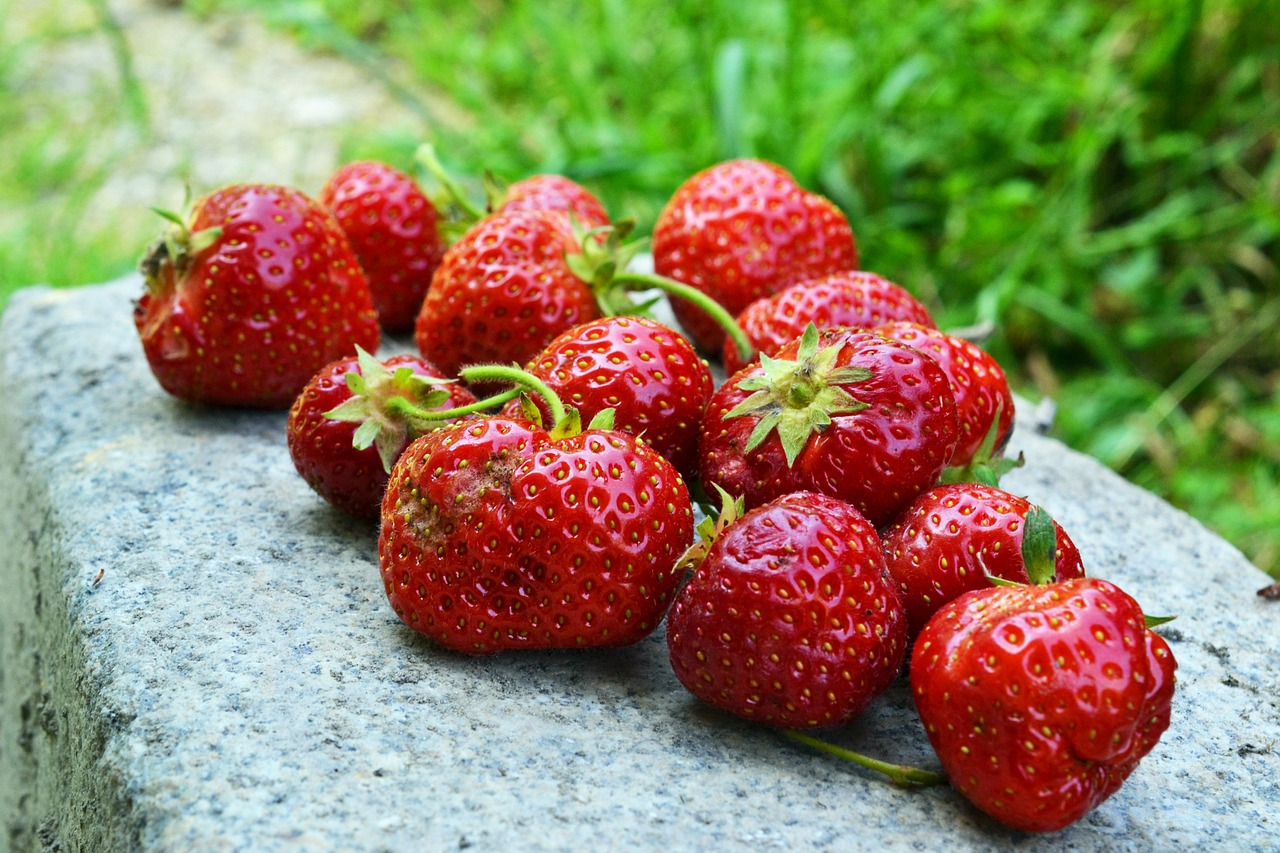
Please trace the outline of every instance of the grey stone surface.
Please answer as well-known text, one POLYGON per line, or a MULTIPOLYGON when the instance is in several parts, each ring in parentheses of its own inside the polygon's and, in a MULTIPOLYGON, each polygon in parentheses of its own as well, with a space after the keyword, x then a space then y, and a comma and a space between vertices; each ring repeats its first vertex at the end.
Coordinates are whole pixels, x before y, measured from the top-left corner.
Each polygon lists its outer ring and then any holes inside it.
MULTIPOLYGON (((977 813, 949 788, 909 791, 697 705, 669 672, 661 633, 629 649, 580 653, 525 653, 474 660, 442 652, 402 627, 383 598, 376 565, 374 529, 330 512, 295 475, 284 446, 284 413, 214 412, 165 397, 146 367, 128 317, 140 284, 132 279, 74 291, 27 289, 12 299, 0 330, 0 789, 1 845, 15 849, 204 851, 627 848, 676 850, 875 849, 965 850, 1276 849, 1280 832, 1280 608, 1254 595, 1267 578, 1231 547, 1179 512, 1057 443, 1022 429, 1016 441, 1030 461, 1005 484, 1045 504, 1072 534, 1093 574, 1117 580, 1152 612, 1181 615, 1164 629, 1181 666, 1172 729, 1120 792, 1080 824, 1047 838, 1007 831, 977 813)), ((833 740, 883 757, 930 766, 934 759, 901 685, 833 740)))

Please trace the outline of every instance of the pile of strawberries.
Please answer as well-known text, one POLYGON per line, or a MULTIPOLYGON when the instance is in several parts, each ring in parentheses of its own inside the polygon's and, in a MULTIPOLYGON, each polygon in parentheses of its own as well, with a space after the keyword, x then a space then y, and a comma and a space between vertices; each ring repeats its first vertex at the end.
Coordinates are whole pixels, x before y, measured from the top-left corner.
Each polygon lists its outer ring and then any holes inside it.
MULTIPOLYGON (((1014 403, 1000 366, 977 345, 937 329, 928 310, 901 286, 862 270, 851 226, 833 203, 800 187, 782 167, 756 160, 725 161, 693 176, 672 195, 651 236, 655 274, 630 271, 639 245, 585 187, 548 174, 489 190, 484 205, 473 204, 425 150, 421 160, 444 189, 433 200, 405 173, 370 160, 343 166, 314 199, 280 185, 234 185, 201 199, 148 250, 135 320, 148 361, 165 391, 193 403, 290 409, 286 442, 298 471, 316 492, 343 512, 380 519, 379 561, 388 601, 405 624, 455 652, 624 645, 646 637, 664 622, 673 672, 695 697, 726 712, 788 730, 799 741, 845 754, 796 730, 845 725, 906 671, 924 728, 950 783, 984 812, 1011 826, 1041 832, 1069 826, 1115 792, 1168 727, 1175 659, 1134 600, 1112 583, 1088 577, 1070 537, 1040 508, 999 488, 1014 403), (412 333, 419 354, 377 359, 382 331, 412 333), (648 315, 664 293, 687 336, 648 315), (731 374, 718 388, 704 354, 714 354, 731 374)), ((917 770, 909 783, 943 782, 943 776, 917 770)))

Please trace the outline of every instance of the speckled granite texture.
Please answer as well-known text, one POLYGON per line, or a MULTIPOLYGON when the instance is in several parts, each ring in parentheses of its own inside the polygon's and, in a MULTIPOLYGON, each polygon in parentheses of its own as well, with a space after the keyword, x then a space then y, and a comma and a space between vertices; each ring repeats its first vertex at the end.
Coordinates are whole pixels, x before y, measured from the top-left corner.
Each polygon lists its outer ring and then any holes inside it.
MULTIPOLYGON (((76 291, 26 290, 12 299, 0 335, 0 761, 0 843, 13 849, 218 851, 460 849, 853 850, 1050 850, 1277 849, 1280 823, 1280 609, 1254 595, 1267 579, 1227 545, 1185 516, 1058 444, 1023 430, 1016 440, 1031 461, 1005 484, 1043 503, 1073 535, 1092 573, 1118 581, 1154 612, 1181 615, 1164 629, 1182 666, 1172 728, 1119 794, 1081 823, 1051 837, 1034 837, 1000 829, 946 788, 912 792, 696 705, 670 674, 661 633, 628 650, 518 654, 475 660, 443 653, 401 626, 384 600, 376 567, 374 529, 330 512, 295 475, 284 445, 284 413, 211 412, 164 396, 147 370, 128 317, 140 283, 132 279, 76 291)), ((902 686, 833 740, 889 758, 932 766, 933 758, 902 686)))

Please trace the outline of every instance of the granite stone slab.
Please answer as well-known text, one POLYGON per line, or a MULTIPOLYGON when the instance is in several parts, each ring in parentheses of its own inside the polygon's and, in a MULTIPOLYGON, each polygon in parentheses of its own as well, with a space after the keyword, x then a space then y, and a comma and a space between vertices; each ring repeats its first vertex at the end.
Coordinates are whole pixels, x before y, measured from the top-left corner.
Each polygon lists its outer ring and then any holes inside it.
MULTIPOLYGON (((945 787, 912 792, 696 704, 670 672, 661 632, 630 648, 609 651, 516 653, 476 660, 444 652, 402 627, 385 600, 377 571, 374 526, 345 519, 320 502, 293 471, 284 443, 285 414, 210 410, 177 402, 160 391, 145 365, 129 316, 141 283, 132 278, 69 292, 35 287, 14 296, 0 327, 0 845, 11 849, 216 851, 460 849, 829 850, 1280 850, 1280 607, 1254 595, 1268 580, 1235 550, 1185 515, 1060 444, 1022 427, 1014 441, 1030 460, 1005 485, 1045 505, 1070 532, 1092 573, 1119 582, 1151 611, 1181 616, 1163 629, 1181 665, 1172 728, 1119 793, 1079 824, 1051 836, 1003 830, 945 787)), ((901 684, 859 721, 829 738, 882 757, 936 767, 901 684)))

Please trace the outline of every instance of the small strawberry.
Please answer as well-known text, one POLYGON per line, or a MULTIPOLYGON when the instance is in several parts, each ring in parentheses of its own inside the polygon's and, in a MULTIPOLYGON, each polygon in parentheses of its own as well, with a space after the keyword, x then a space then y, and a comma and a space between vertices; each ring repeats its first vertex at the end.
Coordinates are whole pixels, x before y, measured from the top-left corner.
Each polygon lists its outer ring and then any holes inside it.
MULTIPOLYGON (((778 165, 751 158, 726 161, 697 173, 678 188, 659 215, 652 234, 655 272, 688 284, 710 296, 734 317, 756 300, 798 282, 857 267, 858 255, 852 231, 844 215, 829 200, 801 188, 787 171, 778 165)), ((706 352, 719 353, 725 337, 720 328, 694 306, 680 299, 672 302, 677 318, 696 344, 706 352)))
POLYGON ((992 468, 996 477, 1010 468, 998 463, 1014 427, 1014 400, 1004 372, 994 358, 971 342, 914 322, 896 321, 877 326, 873 331, 913 347, 934 359, 947 374, 956 403, 960 426, 960 437, 949 465, 953 468, 962 469, 974 464, 992 468), (989 450, 981 452, 984 442, 992 444, 989 450))
MULTIPOLYGON (((751 303, 737 317, 738 324, 757 350, 772 355, 784 345, 800 337, 810 322, 820 329, 842 327, 869 329, 892 320, 909 320, 933 327, 934 322, 926 307, 904 288, 874 273, 861 271, 842 271, 823 277, 798 283, 751 303)), ((732 374, 745 366, 735 347, 726 344, 723 355, 726 372, 732 374)))
POLYGON ((292 406, 287 423, 287 444, 296 469, 312 489, 337 509, 358 517, 377 517, 391 466, 413 438, 446 422, 417 420, 405 409, 451 409, 477 402, 474 396, 459 384, 443 382, 446 378, 435 366, 415 355, 398 355, 381 362, 361 348, 358 354, 331 363, 314 376, 292 406))
POLYGON ((434 206, 410 176, 381 161, 364 160, 345 164, 334 173, 322 188, 317 200, 331 211, 346 235, 367 279, 379 320, 384 329, 397 332, 411 329, 432 277, 446 247, 438 226, 438 214, 434 206))
POLYGON ((701 428, 700 469, 703 486, 718 486, 754 507, 792 491, 815 491, 849 501, 876 526, 886 524, 917 495, 935 484, 954 448, 958 430, 954 401, 943 369, 922 353, 873 333, 848 329, 818 330, 811 324, 802 338, 782 348, 774 359, 767 355, 730 378, 713 396, 701 428))
POLYGON ((1080 554, 1068 534, 1041 509, 1021 497, 992 486, 976 484, 940 485, 918 496, 882 534, 888 567, 898 586, 909 618, 909 636, 916 636, 936 610, 966 591, 988 587, 993 577, 1024 584, 1040 584, 1078 578, 1085 574, 1080 554))
MULTIPOLYGON (((645 637, 660 623, 680 578, 675 565, 692 540, 693 516, 688 492, 680 476, 667 460, 626 433, 594 427, 580 432, 552 391, 548 400, 557 427, 549 432, 525 420, 494 417, 458 423, 422 436, 409 446, 396 464, 383 502, 379 557, 386 592, 393 609, 406 624, 449 649, 476 655, 514 648, 562 648, 627 645, 645 637)), ((512 368, 481 367, 464 370, 463 378, 471 383, 515 379, 512 368)), ((527 386, 546 390, 535 378, 527 386)))
POLYGON ((195 202, 188 222, 173 214, 162 214, 174 224, 148 251, 140 264, 147 288, 135 306, 134 321, 152 371, 165 391, 187 401, 259 408, 288 408, 318 369, 360 346, 375 351, 381 337, 366 280, 339 226, 322 207, 297 190, 277 185, 241 184, 225 187, 195 202))
MULTIPOLYGON (((697 477, 697 429, 715 387, 710 369, 684 337, 668 327, 647 318, 614 316, 579 325, 558 336, 525 368, 548 385, 587 421, 605 409, 614 409, 613 428, 633 434, 669 460, 685 477, 697 477)), ((518 401, 509 402, 504 413, 512 418, 521 412, 518 401)), ((539 406, 543 419, 550 415, 544 402, 539 406)))
POLYGON ((1037 832, 1055 831, 1077 821, 1117 791, 1168 727, 1177 664, 1166 642, 1149 628, 1138 604, 1115 585, 1098 579, 1082 578, 1044 586, 998 587, 971 591, 945 605, 928 623, 916 641, 910 668, 912 694, 929 739, 953 785, 979 809, 1010 827, 1037 832))
POLYGON ((875 530, 852 506, 821 494, 792 493, 756 509, 728 525, 716 539, 688 583, 677 595, 668 619, 668 648, 672 665, 680 682, 701 701, 738 716, 778 726, 805 728, 844 725, 863 712, 869 703, 888 688, 901 669, 906 649, 905 613, 885 569, 875 530))

